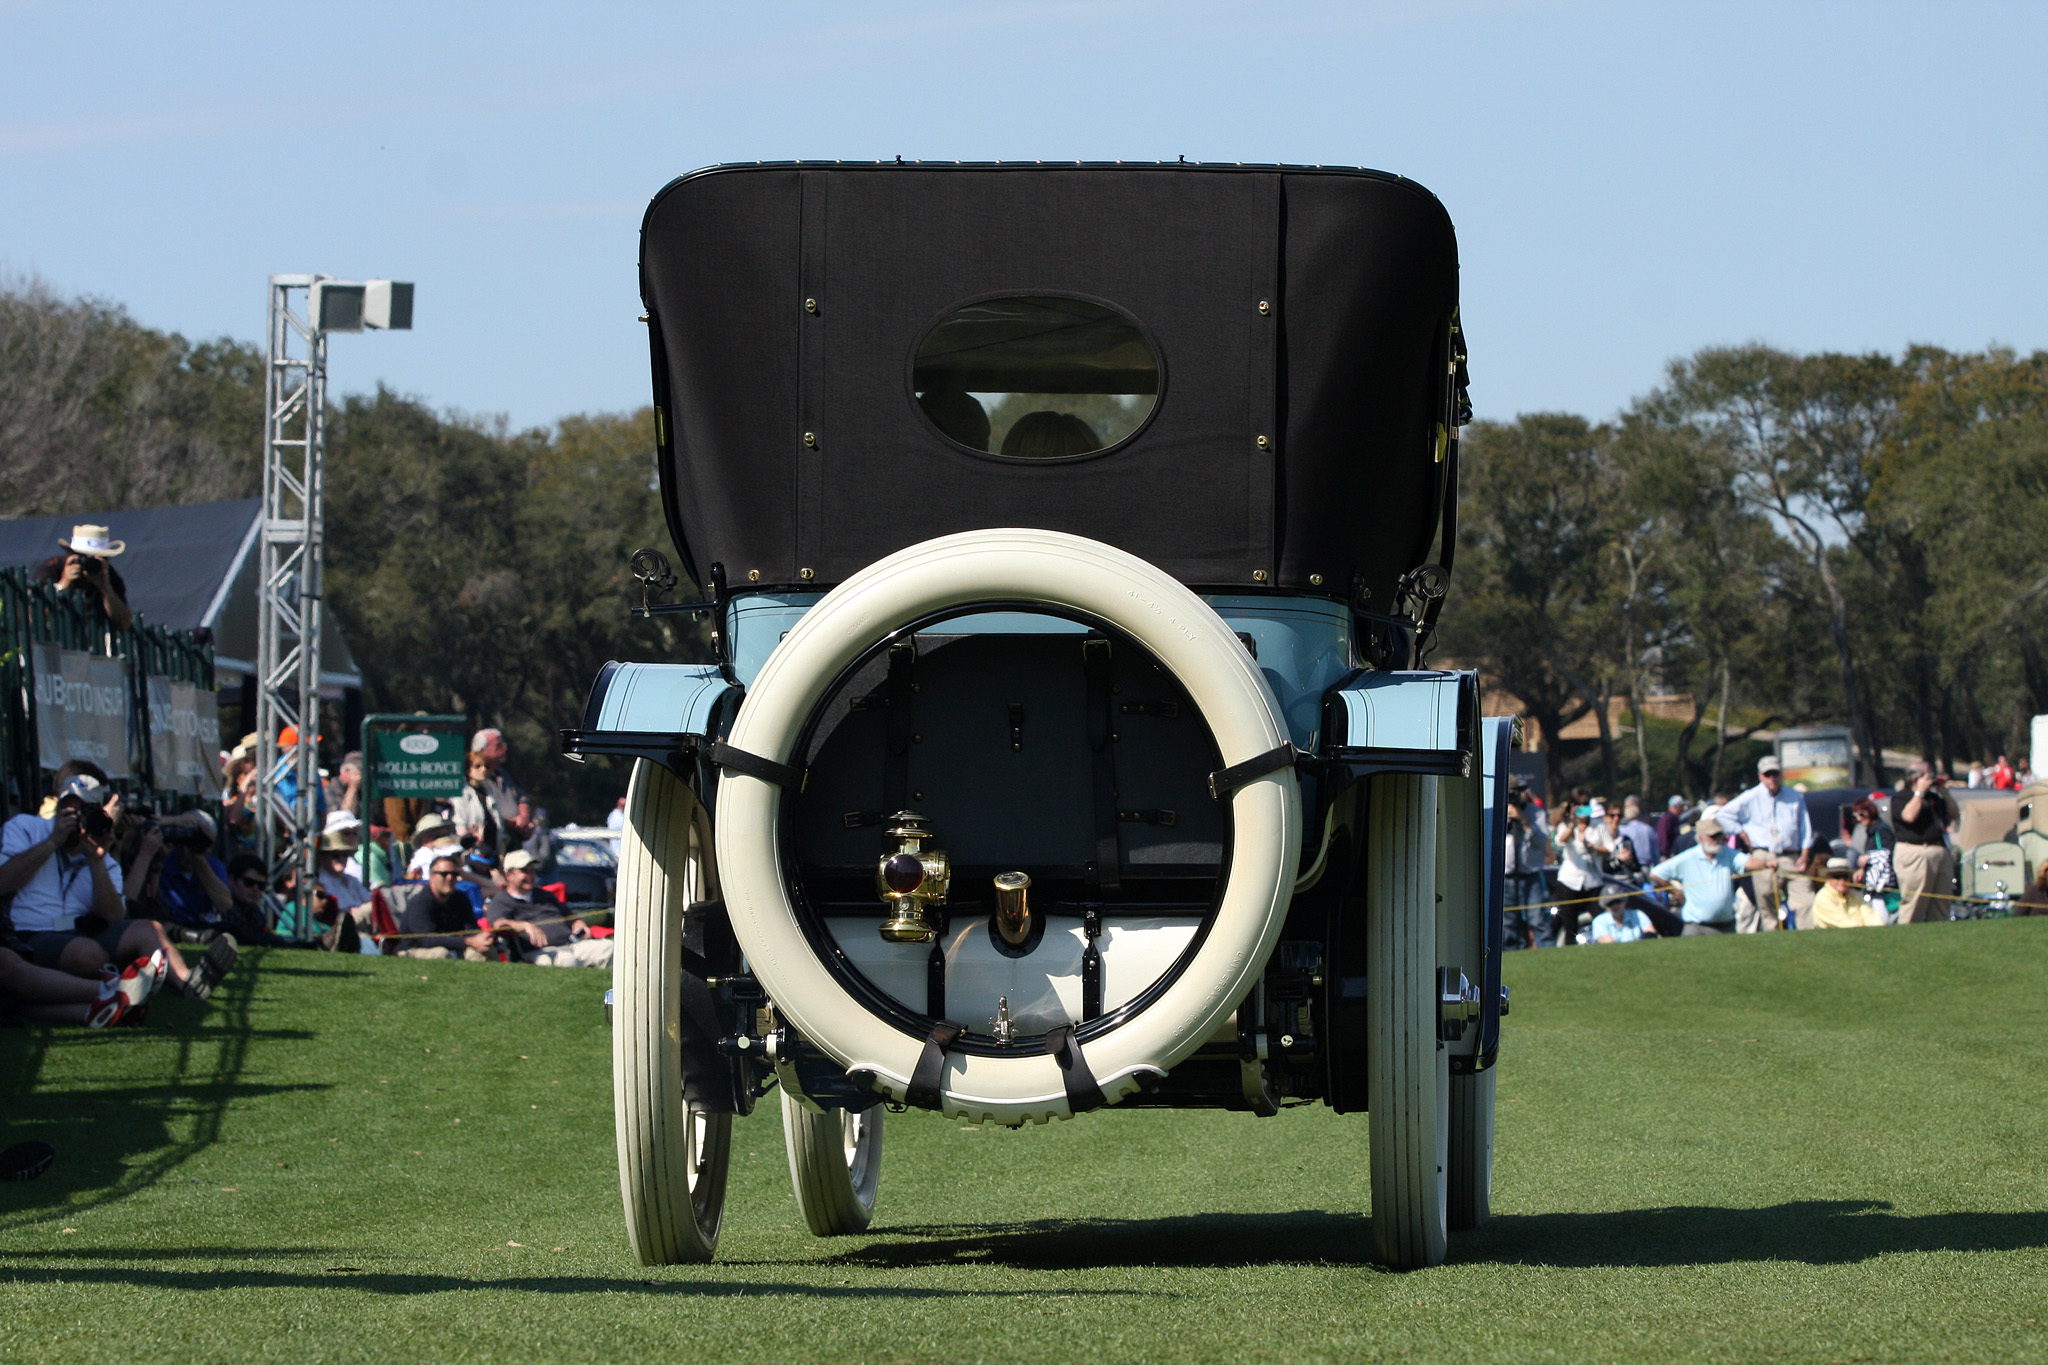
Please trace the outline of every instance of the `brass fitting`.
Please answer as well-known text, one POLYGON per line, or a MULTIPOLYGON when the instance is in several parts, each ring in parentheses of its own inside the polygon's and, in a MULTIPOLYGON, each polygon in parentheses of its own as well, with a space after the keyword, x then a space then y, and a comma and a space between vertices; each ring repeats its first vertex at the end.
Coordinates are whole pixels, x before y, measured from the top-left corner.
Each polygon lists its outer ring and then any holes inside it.
POLYGON ((1029 939, 1031 924, 1028 894, 1032 879, 1024 872, 1006 872, 993 878, 995 897, 995 925, 1003 941, 1014 947, 1022 946, 1029 939))
POLYGON ((945 905, 950 879, 950 861, 945 851, 921 847, 932 835, 927 818, 913 811, 899 812, 886 835, 898 841, 896 848, 882 856, 877 866, 876 887, 891 915, 878 929, 883 940, 894 943, 928 943, 936 937, 939 929, 927 910, 945 905))

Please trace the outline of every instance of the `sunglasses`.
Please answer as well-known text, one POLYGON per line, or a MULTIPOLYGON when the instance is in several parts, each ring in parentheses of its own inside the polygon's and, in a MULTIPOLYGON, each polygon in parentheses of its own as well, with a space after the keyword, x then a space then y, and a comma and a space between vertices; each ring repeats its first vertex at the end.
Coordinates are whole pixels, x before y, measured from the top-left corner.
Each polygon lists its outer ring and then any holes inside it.
POLYGON ((431 870, 429 874, 430 878, 452 878, 456 876, 456 872, 452 870, 431 870))
POLYGON ((264 878, 259 874, 252 874, 239 875, 233 880, 240 885, 261 888, 264 884, 264 878))
POLYGON ((1723 841, 1725 836, 1720 834, 1703 834, 1700 836, 1701 842, 1710 842, 1717 843, 1723 841))

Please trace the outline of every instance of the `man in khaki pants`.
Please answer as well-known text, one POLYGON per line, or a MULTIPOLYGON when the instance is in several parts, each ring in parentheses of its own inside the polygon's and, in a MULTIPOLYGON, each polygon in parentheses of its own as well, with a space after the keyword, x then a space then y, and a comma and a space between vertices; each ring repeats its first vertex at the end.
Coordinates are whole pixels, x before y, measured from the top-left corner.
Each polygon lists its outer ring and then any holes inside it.
POLYGON ((1955 858, 1945 842, 1946 826, 1960 815, 1953 797, 1948 794, 1946 777, 1937 777, 1925 761, 1908 764, 1906 789, 1894 797, 1893 821, 1896 837, 1894 861, 1900 887, 1899 924, 1947 922, 1950 901, 1928 896, 1951 897, 1955 892, 1955 858))

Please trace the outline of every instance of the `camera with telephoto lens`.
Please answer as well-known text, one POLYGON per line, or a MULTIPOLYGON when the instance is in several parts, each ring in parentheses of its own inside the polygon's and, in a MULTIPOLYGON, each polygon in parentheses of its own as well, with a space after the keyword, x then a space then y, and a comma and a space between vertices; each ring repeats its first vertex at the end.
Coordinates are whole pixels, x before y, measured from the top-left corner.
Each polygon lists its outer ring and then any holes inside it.
POLYGON ((157 831, 166 847, 187 849, 202 853, 210 849, 213 841, 204 828, 188 823, 167 823, 159 818, 154 804, 145 800, 132 800, 124 808, 138 820, 142 829, 157 831))
POLYGON ((57 805, 59 810, 70 809, 77 813, 82 832, 95 843, 104 845, 112 835, 113 821, 100 806, 94 805, 75 795, 68 794, 59 798, 57 805))

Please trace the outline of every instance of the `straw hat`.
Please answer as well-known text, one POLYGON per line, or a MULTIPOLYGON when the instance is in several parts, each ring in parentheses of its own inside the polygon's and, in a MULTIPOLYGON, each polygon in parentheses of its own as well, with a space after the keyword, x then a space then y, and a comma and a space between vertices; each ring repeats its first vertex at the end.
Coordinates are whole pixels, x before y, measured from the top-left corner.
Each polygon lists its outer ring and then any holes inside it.
POLYGON ((109 527, 87 524, 76 524, 70 540, 60 537, 58 542, 61 548, 74 553, 101 558, 112 558, 125 552, 125 542, 111 538, 109 527))
POLYGON ((416 824, 413 831, 413 842, 417 845, 431 844, 441 838, 454 837, 454 826, 447 818, 437 813, 429 813, 416 824))

